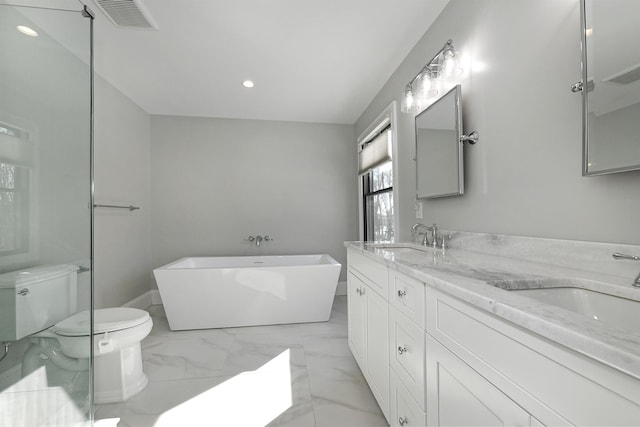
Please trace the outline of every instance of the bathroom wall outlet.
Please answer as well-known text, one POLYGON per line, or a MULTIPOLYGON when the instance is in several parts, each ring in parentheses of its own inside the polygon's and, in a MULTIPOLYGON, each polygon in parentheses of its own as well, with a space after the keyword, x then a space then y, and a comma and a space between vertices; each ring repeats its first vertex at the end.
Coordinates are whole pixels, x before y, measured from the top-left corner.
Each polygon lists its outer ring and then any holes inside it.
POLYGON ((415 209, 416 219, 423 219, 423 203, 419 201, 416 201, 415 204, 415 209))

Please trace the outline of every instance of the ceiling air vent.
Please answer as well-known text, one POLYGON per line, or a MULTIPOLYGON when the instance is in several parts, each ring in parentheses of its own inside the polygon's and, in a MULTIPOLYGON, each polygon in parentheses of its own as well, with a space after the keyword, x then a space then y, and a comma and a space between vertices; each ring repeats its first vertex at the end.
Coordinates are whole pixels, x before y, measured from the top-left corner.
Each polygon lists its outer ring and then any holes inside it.
POLYGON ((100 8, 115 25, 122 28, 141 29, 158 29, 157 25, 148 12, 139 0, 94 0, 100 8))
POLYGON ((632 83, 636 81, 640 80, 640 64, 638 64, 612 76, 604 80, 606 81, 624 85, 632 83))

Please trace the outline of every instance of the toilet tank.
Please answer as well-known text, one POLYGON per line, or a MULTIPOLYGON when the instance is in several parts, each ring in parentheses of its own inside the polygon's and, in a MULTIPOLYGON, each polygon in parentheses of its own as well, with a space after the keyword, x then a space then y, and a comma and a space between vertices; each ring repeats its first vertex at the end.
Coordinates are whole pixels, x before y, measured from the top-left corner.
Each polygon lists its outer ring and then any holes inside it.
POLYGON ((77 300, 77 265, 66 265, 43 266, 0 274, 0 341, 16 341, 22 338, 47 328, 68 317, 76 312, 77 300))

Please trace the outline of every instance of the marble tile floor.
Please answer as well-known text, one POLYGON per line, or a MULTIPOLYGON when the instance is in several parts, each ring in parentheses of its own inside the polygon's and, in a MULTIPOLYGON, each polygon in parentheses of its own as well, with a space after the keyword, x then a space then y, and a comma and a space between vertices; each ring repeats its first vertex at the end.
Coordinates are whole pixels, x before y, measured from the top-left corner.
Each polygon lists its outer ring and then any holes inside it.
POLYGON ((96 405, 95 416, 98 425, 114 425, 117 418, 119 427, 218 426, 260 427, 267 426, 312 427, 373 427, 388 426, 347 346, 347 296, 339 296, 335 299, 330 320, 320 323, 183 331, 170 331, 162 305, 148 307, 154 322, 153 331, 142 343, 144 369, 149 379, 147 388, 124 403, 96 405))

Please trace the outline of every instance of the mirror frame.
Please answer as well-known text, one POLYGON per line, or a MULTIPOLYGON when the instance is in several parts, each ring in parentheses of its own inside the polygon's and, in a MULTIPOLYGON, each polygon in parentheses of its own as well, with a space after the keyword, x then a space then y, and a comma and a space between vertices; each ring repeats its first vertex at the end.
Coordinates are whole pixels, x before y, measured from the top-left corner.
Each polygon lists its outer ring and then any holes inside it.
POLYGON ((416 172, 416 199, 430 199, 463 195, 464 193, 464 175, 463 136, 463 129, 461 105, 461 85, 457 84, 426 108, 417 114, 414 119, 415 131, 415 150, 416 172), (418 179, 418 124, 417 124, 419 117, 426 113, 452 93, 454 94, 454 100, 455 108, 454 117, 456 130, 455 130, 457 141, 457 147, 458 187, 456 192, 430 195, 424 195, 420 194, 420 189, 418 179))
POLYGON ((588 53, 587 38, 587 31, 586 0, 580 0, 581 53, 581 82, 572 86, 572 92, 580 91, 582 96, 582 148, 582 176, 594 176, 610 174, 640 170, 640 164, 594 171, 589 171, 589 124, 588 93, 593 84, 588 80, 587 57, 588 53), (578 89, 575 88, 578 84, 578 89))

